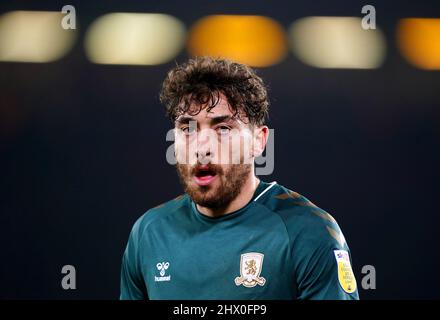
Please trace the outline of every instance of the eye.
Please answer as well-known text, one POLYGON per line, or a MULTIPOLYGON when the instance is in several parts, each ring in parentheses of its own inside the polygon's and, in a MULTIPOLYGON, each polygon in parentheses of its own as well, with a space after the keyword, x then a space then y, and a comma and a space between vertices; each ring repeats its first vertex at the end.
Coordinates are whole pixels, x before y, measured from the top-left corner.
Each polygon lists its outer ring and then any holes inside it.
POLYGON ((181 127, 180 130, 184 132, 187 135, 194 133, 195 129, 193 126, 183 126, 185 127, 181 127))
POLYGON ((229 127, 225 126, 220 126, 217 128, 217 132, 221 135, 225 135, 229 134, 231 129, 229 127))

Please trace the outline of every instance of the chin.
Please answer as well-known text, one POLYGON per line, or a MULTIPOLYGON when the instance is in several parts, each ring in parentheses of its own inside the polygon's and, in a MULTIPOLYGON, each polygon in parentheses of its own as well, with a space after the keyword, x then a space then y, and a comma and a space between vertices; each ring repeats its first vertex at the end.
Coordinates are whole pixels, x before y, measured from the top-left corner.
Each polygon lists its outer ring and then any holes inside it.
POLYGON ((193 201, 197 204, 203 207, 212 208, 217 208, 221 207, 225 205, 224 200, 220 196, 219 187, 211 187, 213 186, 207 187, 203 186, 201 187, 197 185, 195 189, 189 190, 188 194, 189 194, 193 201))

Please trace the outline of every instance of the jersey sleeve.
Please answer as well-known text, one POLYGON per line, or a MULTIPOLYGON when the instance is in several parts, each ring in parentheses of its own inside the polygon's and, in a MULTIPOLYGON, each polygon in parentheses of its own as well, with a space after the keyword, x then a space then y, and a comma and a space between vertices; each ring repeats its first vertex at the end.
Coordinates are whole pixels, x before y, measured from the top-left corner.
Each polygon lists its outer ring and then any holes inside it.
MULTIPOLYGON (((350 251, 341 230, 335 220, 328 214, 329 219, 325 220, 318 218, 313 219, 315 223, 309 225, 303 230, 300 242, 294 249, 300 259, 296 259, 295 271, 297 290, 297 298, 303 300, 359 300, 356 280, 352 268, 352 263, 350 251)), ((324 210, 319 214, 326 214, 324 210)))
POLYGON ((130 233, 129 238, 122 260, 120 286, 120 300, 144 300, 148 299, 147 289, 141 272, 140 271, 139 250, 138 245, 139 247, 140 225, 140 218, 134 225, 130 233))
POLYGON ((331 244, 331 242, 328 244, 322 244, 314 249, 306 258, 307 260, 299 270, 297 279, 298 295, 298 299, 305 300, 359 300, 356 281, 351 266, 351 258, 348 250, 341 249, 331 244), (343 255, 349 258, 345 260, 336 258, 336 255, 343 255))

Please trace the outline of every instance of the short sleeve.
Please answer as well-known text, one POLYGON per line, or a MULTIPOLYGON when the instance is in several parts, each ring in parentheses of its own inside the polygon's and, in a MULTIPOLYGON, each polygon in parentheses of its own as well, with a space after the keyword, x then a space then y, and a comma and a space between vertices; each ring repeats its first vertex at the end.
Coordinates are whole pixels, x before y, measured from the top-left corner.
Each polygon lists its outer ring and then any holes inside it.
POLYGON ((301 260, 297 267, 296 276, 298 299, 305 300, 359 300, 356 281, 352 268, 351 258, 349 249, 344 238, 344 243, 337 241, 330 236, 317 239, 310 238, 308 242, 304 244, 301 260))

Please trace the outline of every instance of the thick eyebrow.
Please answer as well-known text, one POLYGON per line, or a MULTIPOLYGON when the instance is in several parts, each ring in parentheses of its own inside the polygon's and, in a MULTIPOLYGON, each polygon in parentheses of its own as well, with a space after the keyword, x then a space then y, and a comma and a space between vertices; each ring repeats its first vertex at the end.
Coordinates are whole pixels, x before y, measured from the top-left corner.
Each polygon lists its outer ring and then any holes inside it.
POLYGON ((178 118, 175 121, 176 124, 187 124, 191 121, 196 121, 193 117, 187 116, 182 116, 178 118))
MULTIPOLYGON (((224 122, 236 121, 236 119, 230 115, 218 115, 220 116, 215 116, 209 117, 211 125, 214 125, 219 123, 224 122)), ((175 120, 176 124, 187 124, 191 121, 196 121, 193 117, 189 116, 182 116, 175 120)))
POLYGON ((213 125, 223 122, 231 122, 236 120, 230 115, 218 115, 220 116, 216 116, 210 117, 211 121, 210 121, 212 126, 213 125))

